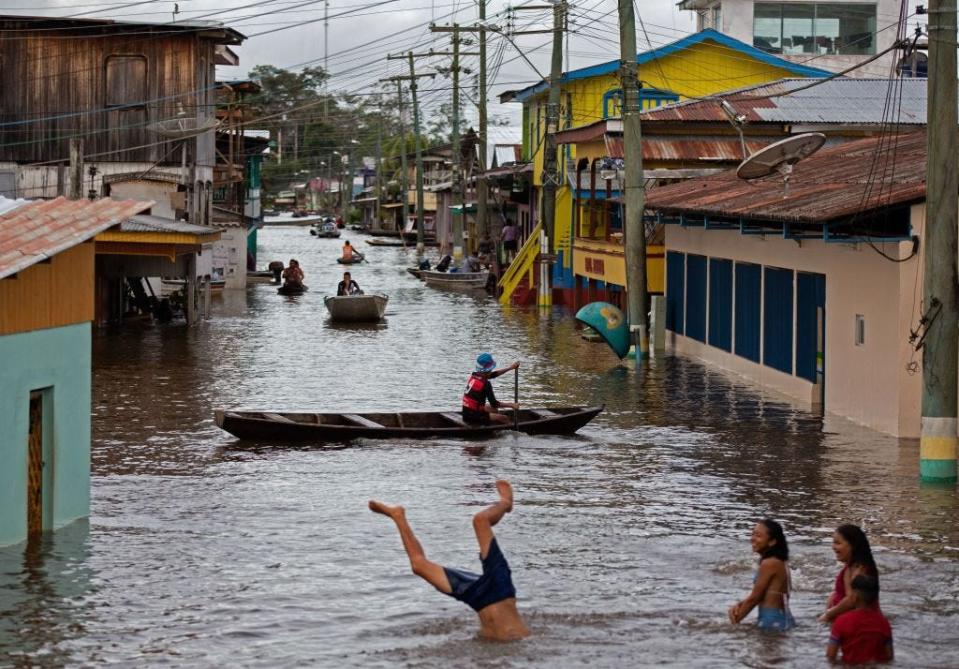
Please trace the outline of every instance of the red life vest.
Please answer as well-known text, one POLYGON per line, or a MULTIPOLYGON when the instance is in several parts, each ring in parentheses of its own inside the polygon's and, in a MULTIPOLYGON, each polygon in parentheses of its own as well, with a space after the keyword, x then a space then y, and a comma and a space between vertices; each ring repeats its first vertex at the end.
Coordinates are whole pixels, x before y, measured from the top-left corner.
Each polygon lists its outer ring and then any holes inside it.
POLYGON ((485 407, 486 399, 485 395, 487 379, 475 373, 470 376, 462 401, 462 405, 463 409, 477 412, 482 412, 485 407))

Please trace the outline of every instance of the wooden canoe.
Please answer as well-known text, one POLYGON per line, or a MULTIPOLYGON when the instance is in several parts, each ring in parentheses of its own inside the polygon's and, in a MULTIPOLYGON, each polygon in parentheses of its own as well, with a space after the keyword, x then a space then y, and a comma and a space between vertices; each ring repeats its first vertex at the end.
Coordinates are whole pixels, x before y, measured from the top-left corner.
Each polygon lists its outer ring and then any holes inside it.
POLYGON ((363 255, 358 253, 355 250, 352 258, 348 259, 341 256, 336 259, 336 262, 340 264, 358 264, 364 262, 365 258, 363 255))
POLYGON ((328 296, 324 298, 324 302, 329 312, 332 321, 341 322, 374 322, 382 320, 389 296, 378 294, 365 294, 363 295, 341 296, 328 296))
POLYGON ((278 294, 291 296, 292 295, 300 295, 308 291, 308 287, 305 285, 298 286, 289 284, 282 284, 277 290, 278 294))
MULTIPOLYGON (((217 425, 227 432, 241 439, 263 442, 334 442, 360 438, 375 438, 480 437, 514 429, 513 424, 470 425, 464 422, 457 411, 406 412, 326 413, 282 412, 235 410, 216 410, 215 417, 217 425)), ((517 430, 529 434, 573 434, 590 421, 603 410, 603 406, 589 407, 566 407, 523 409, 519 411, 517 430)))

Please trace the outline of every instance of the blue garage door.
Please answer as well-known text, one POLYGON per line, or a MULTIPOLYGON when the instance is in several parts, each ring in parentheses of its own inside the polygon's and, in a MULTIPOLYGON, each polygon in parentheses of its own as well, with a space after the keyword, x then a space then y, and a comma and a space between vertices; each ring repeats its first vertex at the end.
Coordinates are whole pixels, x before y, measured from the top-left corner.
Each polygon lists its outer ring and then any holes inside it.
POLYGON ((766 267, 764 275, 765 285, 763 304, 764 309, 763 322, 763 361, 766 366, 788 373, 792 373, 793 352, 792 348, 793 336, 793 280, 794 272, 791 270, 766 267))
POLYGON ((760 359, 760 326, 761 304, 761 269, 759 265, 737 262, 735 266, 735 354, 758 363, 760 359))
POLYGON ((687 254, 687 273, 686 280, 687 284, 686 303, 686 336, 705 343, 706 339, 706 293, 707 289, 706 256, 687 254))
POLYGON ((667 263, 666 308, 666 329, 680 334, 684 332, 685 266, 685 254, 668 250, 666 259, 667 263))
POLYGON ((823 312, 822 328, 824 336, 825 320, 825 276, 821 274, 798 272, 796 278, 796 358, 795 363, 796 375, 815 383, 817 368, 817 357, 820 353, 818 345, 819 341, 819 323, 816 312, 821 308, 823 312))
POLYGON ((709 344, 726 351, 731 351, 732 337, 732 260, 711 258, 709 262, 709 327, 708 334, 709 344))

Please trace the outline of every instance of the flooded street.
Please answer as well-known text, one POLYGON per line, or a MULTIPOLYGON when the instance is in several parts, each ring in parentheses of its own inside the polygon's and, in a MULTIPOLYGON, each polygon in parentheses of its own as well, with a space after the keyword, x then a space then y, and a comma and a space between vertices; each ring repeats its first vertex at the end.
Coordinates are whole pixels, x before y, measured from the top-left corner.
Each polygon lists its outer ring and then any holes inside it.
MULTIPOLYGON (((0 666, 428 667, 821 666, 829 629, 816 622, 839 568, 831 552, 831 529, 843 522, 861 523, 872 541, 882 576, 882 605, 892 624, 899 667, 959 667, 959 502, 954 488, 919 488, 918 444, 894 440, 839 419, 821 419, 689 360, 662 356, 637 373, 602 346, 581 340, 568 314, 503 309, 490 297, 437 292, 406 273, 413 251, 372 247, 346 234, 371 261, 351 269, 363 290, 390 294, 386 322, 376 326, 333 326, 321 299, 335 289, 343 268, 335 263, 343 240, 315 240, 304 227, 261 230, 259 261, 300 259, 311 291, 299 298, 282 298, 267 284, 215 299, 214 318, 196 327, 135 327, 94 336, 92 515, 25 551, 23 545, 0 549, 0 666), (503 436, 476 444, 453 440, 363 441, 338 449, 245 448, 213 424, 213 408, 235 406, 314 410, 456 409, 475 356, 488 349, 502 366, 518 358, 522 404, 606 404, 606 411, 574 437, 503 436), (494 479, 511 479, 517 507, 496 529, 534 636, 520 643, 496 644, 478 640, 474 613, 412 576, 393 524, 365 509, 371 497, 402 504, 429 557, 443 565, 479 570, 470 516, 494 499, 494 479), (729 625, 725 609, 748 593, 755 564, 748 542, 753 523, 766 515, 783 521, 791 546, 797 630, 783 637, 759 634, 751 624, 729 625)), ((511 375, 494 384, 501 399, 512 399, 511 375)))

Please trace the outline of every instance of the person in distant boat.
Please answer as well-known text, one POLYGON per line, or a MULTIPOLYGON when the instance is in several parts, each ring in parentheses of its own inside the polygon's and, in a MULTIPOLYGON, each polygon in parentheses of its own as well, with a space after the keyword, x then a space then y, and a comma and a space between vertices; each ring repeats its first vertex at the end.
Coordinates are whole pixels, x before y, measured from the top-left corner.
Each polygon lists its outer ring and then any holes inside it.
POLYGON ((354 250, 349 241, 348 240, 344 242, 342 249, 342 259, 348 261, 352 261, 354 256, 354 250))
POLYGON ((757 523, 751 535, 751 546, 753 551, 759 555, 759 567, 754 579, 753 587, 749 595, 729 608, 728 615, 731 623, 739 623, 758 605, 757 627, 762 630, 784 632, 796 625, 789 609, 790 581, 788 564, 789 554, 788 545, 781 524, 771 519, 764 519, 757 523))
POLYGON ((474 273, 482 271, 483 268, 480 259, 471 253, 465 258, 461 271, 474 273))
POLYGON ((299 262, 295 259, 291 259, 289 262, 289 266, 283 271, 282 275, 285 285, 292 286, 302 286, 305 277, 304 273, 300 267, 299 262))
POLYGON ((494 395, 491 379, 498 377, 508 372, 519 368, 520 362, 515 362, 507 367, 498 370, 494 370, 496 364, 491 354, 483 353, 477 357, 475 370, 469 379, 462 400, 462 416, 464 421, 471 424, 482 425, 492 423, 510 423, 512 418, 497 411, 501 407, 518 410, 518 404, 499 402, 494 395))
POLYGON ((510 568, 491 529, 513 508, 513 492, 508 480, 498 480, 496 485, 500 500, 474 515, 472 523, 479 546, 482 575, 444 567, 429 560, 406 519, 405 510, 402 506, 389 506, 373 499, 369 503, 369 508, 374 512, 390 517, 396 525, 413 572, 441 592, 465 603, 476 611, 480 622, 480 636, 497 641, 519 640, 530 635, 516 607, 516 590, 512 581, 510 568))
POLYGON ((358 285, 357 282, 352 279, 350 272, 345 272, 342 281, 338 283, 337 296, 342 296, 361 295, 362 291, 358 285))
POLYGON ((479 243, 477 249, 477 255, 480 261, 486 263, 490 262, 492 259, 494 248, 492 243, 488 236, 484 234, 479 243))
POLYGON ((448 269, 452 261, 452 257, 448 254, 443 256, 435 267, 435 271, 442 272, 446 272, 448 269))

